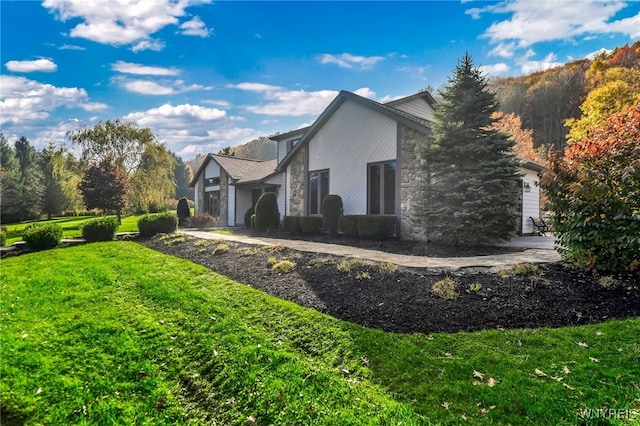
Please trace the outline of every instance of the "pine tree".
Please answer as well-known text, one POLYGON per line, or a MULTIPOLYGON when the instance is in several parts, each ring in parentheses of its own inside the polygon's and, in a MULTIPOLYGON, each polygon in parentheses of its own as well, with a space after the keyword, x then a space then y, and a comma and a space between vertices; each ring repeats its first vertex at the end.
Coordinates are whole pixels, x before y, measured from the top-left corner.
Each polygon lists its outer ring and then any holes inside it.
POLYGON ((511 238, 517 229, 519 221, 519 162, 513 152, 514 141, 505 133, 494 128, 492 114, 498 110, 498 103, 494 94, 488 90, 488 81, 474 65, 468 53, 458 64, 449 85, 441 92, 442 100, 437 104, 433 129, 432 141, 426 149, 426 162, 423 172, 426 177, 423 215, 425 220, 427 234, 430 240, 457 245, 474 245, 505 241, 511 238))

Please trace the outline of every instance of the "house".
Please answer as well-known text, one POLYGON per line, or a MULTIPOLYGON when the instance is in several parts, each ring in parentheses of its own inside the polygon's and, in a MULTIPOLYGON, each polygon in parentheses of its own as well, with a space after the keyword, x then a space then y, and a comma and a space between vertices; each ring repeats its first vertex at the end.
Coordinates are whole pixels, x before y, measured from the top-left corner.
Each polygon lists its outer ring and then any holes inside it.
MULTIPOLYGON (((424 239, 422 220, 416 213, 421 196, 422 167, 425 161, 422 152, 431 132, 435 101, 427 91, 386 103, 380 103, 343 90, 310 126, 270 137, 278 143, 277 158, 269 162, 257 162, 211 154, 197 173, 193 183, 196 187, 196 211, 207 211, 206 196, 220 197, 220 209, 229 209, 225 216, 219 214, 221 223, 231 226, 242 222, 244 211, 256 200, 255 195, 268 190, 276 192, 281 215, 322 215, 322 199, 329 194, 341 195, 345 214, 384 214, 397 216, 399 234, 403 239, 424 239), (225 191, 205 179, 217 178, 225 181, 228 188, 235 188, 235 192, 228 191, 227 201, 223 200, 225 191), (244 177, 245 169, 254 167, 251 176, 244 177)), ((539 216, 538 202, 539 196, 538 175, 542 168, 534 163, 524 163, 522 167, 522 208, 521 233, 533 232, 530 216, 539 216)))

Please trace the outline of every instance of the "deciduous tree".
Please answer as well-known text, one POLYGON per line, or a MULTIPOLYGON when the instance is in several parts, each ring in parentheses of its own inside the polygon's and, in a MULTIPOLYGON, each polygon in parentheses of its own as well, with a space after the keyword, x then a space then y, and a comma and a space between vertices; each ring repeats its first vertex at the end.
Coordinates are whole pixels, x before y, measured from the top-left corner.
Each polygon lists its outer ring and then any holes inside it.
POLYGON ((467 54, 458 64, 449 84, 441 94, 442 100, 437 104, 433 129, 433 141, 425 152, 426 163, 424 173, 426 177, 424 215, 429 239, 455 244, 480 244, 508 240, 516 232, 519 221, 518 201, 520 188, 517 184, 520 174, 518 168, 519 163, 513 151, 514 141, 505 133, 494 128, 492 114, 497 111, 497 102, 494 94, 488 90, 488 81, 474 65, 467 54))
POLYGON ((127 175, 123 168, 117 165, 114 159, 106 157, 98 163, 93 163, 87 168, 80 184, 79 188, 83 196, 84 202, 88 209, 96 208, 108 212, 115 212, 120 222, 122 212, 127 207, 129 186, 127 175))

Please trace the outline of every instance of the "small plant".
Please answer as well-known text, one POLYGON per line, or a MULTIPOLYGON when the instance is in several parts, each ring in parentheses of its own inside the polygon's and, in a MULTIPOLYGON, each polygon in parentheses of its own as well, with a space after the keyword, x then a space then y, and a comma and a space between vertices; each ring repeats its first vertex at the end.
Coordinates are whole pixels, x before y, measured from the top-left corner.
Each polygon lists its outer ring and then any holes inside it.
POLYGON ((259 249, 255 248, 248 248, 244 250, 243 254, 246 256, 252 256, 258 253, 259 253, 259 249))
POLYGON ((348 273, 353 269, 357 267, 360 267, 368 265, 367 264, 363 259, 355 258, 350 258, 345 260, 344 260, 337 266, 337 270, 344 273, 348 273))
POLYGON ((437 281, 433 284, 431 288, 433 293, 437 296, 443 299, 448 300, 453 300, 458 298, 459 294, 457 290, 457 283, 452 277, 449 276, 437 281))
POLYGON ((187 220, 191 215, 191 214, 187 198, 183 196, 177 203, 176 211, 178 218, 178 222, 179 226, 183 226, 188 223, 187 220))
POLYGON ((536 276, 541 274, 541 269, 537 265, 529 263, 519 263, 514 266, 513 271, 516 276, 536 276))
POLYGON ((478 293, 482 288, 482 284, 478 282, 475 282, 469 285, 469 291, 478 293))
POLYGON ((278 262, 276 258, 274 257, 269 257, 267 261, 267 263, 269 266, 273 266, 274 265, 278 262))
POLYGON ((212 244, 211 243, 209 240, 204 239, 200 239, 194 243, 194 246, 199 247, 207 247, 212 244))
POLYGON ((343 215, 343 203, 341 197, 338 195, 328 194, 322 202, 322 224, 327 231, 335 236, 338 232, 339 218, 343 215))
POLYGON ((215 227, 217 224, 216 218, 208 214, 204 213, 199 213, 194 216, 185 218, 184 223, 186 226, 196 228, 203 229, 215 227))
POLYGON ((392 273, 397 271, 398 269, 398 265, 392 262, 380 262, 378 265, 380 272, 385 272, 392 273))
POLYGON ((1 231, 0 229, 0 247, 4 247, 6 244, 7 237, 7 233, 6 230, 2 229, 1 231))
POLYGON ((282 252, 287 248, 282 244, 273 244, 275 245, 264 246, 263 249, 265 252, 274 253, 282 252))
POLYGON ((612 276, 603 276, 598 279, 598 281, 599 285, 603 287, 608 289, 613 288, 620 286, 620 282, 615 278, 612 276))
POLYGON ((171 234, 165 239, 164 240, 164 244, 170 246, 171 246, 183 243, 183 242, 187 241, 186 237, 184 235, 178 234, 171 234))
POLYGON ((272 271, 276 272, 277 273, 288 273, 292 271, 297 267, 296 263, 289 260, 282 260, 272 265, 272 271))
POLYGON ((147 214, 143 215, 137 222, 140 236, 149 237, 159 233, 172 233, 177 229, 178 219, 174 213, 170 212, 162 212, 164 213, 147 214))
POLYGON ((87 242, 110 241, 114 239, 117 230, 120 225, 116 217, 110 216, 112 217, 103 217, 92 219, 84 223, 81 228, 82 232, 82 236, 87 242))
POLYGON ((370 280, 371 278, 371 276, 369 272, 367 271, 362 271, 358 273, 355 278, 358 280, 370 280))
POLYGON ((53 248, 59 245, 63 234, 63 229, 58 223, 32 223, 26 227, 22 237, 26 243, 28 248, 34 251, 44 250, 53 248))
POLYGON ((226 244, 222 243, 217 245, 216 246, 212 251, 212 254, 215 255, 226 253, 230 250, 229 246, 226 244))

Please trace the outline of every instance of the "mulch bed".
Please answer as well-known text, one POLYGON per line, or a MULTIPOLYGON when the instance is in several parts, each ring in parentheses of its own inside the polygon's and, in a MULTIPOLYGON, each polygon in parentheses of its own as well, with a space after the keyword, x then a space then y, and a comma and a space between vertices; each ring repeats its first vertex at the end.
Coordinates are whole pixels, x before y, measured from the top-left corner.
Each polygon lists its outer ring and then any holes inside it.
POLYGON ((446 300, 435 295, 431 289, 433 283, 453 274, 429 269, 388 271, 373 263, 354 268, 349 272, 340 272, 337 267, 345 258, 320 254, 304 253, 280 247, 264 248, 231 242, 217 242, 188 238, 183 242, 169 238, 138 239, 141 244, 164 253, 191 260, 227 277, 270 294, 351 322, 392 332, 411 333, 452 332, 502 328, 533 328, 591 324, 608 320, 640 316, 640 275, 622 274, 607 278, 567 268, 560 264, 540 265, 539 274, 524 276, 504 276, 494 273, 456 273, 453 277, 457 282, 459 297, 454 300, 446 300), (272 271, 268 261, 272 256, 278 260, 289 259, 297 264, 291 273, 278 274, 272 271), (229 251, 219 254, 211 254, 217 244, 227 244, 229 251))

